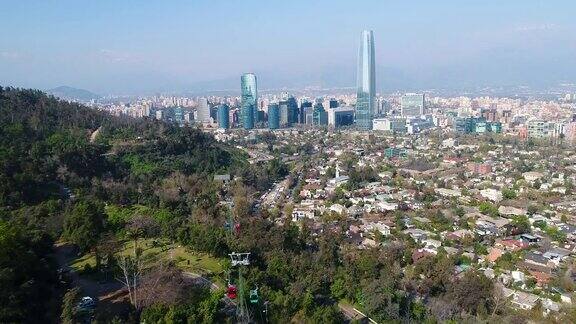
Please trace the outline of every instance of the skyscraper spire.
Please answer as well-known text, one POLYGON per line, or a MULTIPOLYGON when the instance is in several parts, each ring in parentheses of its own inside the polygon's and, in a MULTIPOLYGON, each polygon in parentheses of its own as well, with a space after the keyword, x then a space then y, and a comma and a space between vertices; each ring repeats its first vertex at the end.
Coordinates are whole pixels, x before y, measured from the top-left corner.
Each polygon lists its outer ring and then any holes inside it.
POLYGON ((372 130, 373 118, 376 109, 375 100, 375 56, 373 32, 365 29, 362 33, 358 57, 357 82, 357 97, 355 118, 357 127, 362 130, 372 130))

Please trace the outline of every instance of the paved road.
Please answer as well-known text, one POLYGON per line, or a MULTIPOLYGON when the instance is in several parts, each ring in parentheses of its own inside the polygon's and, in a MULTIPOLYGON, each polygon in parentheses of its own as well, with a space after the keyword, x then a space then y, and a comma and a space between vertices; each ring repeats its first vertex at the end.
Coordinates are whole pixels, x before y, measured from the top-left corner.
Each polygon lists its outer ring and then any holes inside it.
POLYGON ((362 323, 367 323, 369 322, 373 324, 377 324, 377 322, 372 319, 368 317, 363 313, 358 310, 354 307, 348 304, 343 303, 339 303, 338 306, 341 311, 345 316, 348 320, 352 321, 356 320, 361 322, 362 323))
POLYGON ((208 279, 197 273, 187 272, 183 272, 183 276, 186 278, 194 280, 201 284, 210 285, 210 290, 212 291, 216 291, 220 289, 220 287, 216 284, 212 282, 208 279))
POLYGON ((75 247, 68 243, 56 243, 54 246, 55 256, 60 268, 67 270, 72 280, 72 286, 76 286, 82 289, 82 294, 94 297, 102 298, 123 288, 120 282, 113 280, 107 282, 99 283, 98 281, 82 277, 71 268, 69 264, 77 257, 75 247))

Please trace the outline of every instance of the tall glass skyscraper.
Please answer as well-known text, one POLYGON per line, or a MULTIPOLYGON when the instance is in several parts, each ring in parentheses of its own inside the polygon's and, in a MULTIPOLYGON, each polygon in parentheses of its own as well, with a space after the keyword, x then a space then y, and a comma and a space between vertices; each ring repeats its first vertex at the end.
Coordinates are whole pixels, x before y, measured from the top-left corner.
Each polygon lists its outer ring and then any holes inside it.
POLYGON ((218 106, 217 116, 218 126, 221 129, 228 129, 229 127, 229 106, 226 104, 222 104, 218 106))
POLYGON ((268 119, 269 129, 276 129, 280 128, 280 116, 279 105, 276 103, 270 103, 268 106, 268 119))
POLYGON ((362 33, 361 41, 359 49, 357 74, 357 97, 355 117, 357 127, 362 130, 371 130, 373 125, 373 117, 376 111, 375 98, 375 56, 373 32, 364 30, 362 33))
POLYGON ((257 115, 258 111, 257 106, 257 81, 256 76, 252 73, 246 73, 241 76, 241 118, 244 129, 250 129, 254 128, 255 121, 257 120, 257 115))
POLYGON ((320 126, 328 125, 328 114, 324 108, 321 99, 317 99, 313 109, 312 115, 313 121, 313 125, 320 126))

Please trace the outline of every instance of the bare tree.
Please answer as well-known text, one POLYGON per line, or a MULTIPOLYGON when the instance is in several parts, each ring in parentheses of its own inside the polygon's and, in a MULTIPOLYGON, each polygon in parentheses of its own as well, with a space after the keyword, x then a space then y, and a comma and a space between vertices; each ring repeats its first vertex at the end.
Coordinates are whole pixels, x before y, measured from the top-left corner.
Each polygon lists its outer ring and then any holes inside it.
POLYGON ((185 283, 181 271, 174 266, 172 263, 160 262, 145 273, 142 277, 139 287, 137 288, 141 306, 144 307, 154 304, 161 304, 168 305, 176 303, 182 296, 185 290, 185 283))
POLYGON ((134 241, 133 251, 133 255, 123 257, 118 260, 118 265, 121 270, 121 276, 117 279, 125 286, 128 291, 130 301, 135 308, 138 310, 141 306, 140 300, 138 292, 138 288, 142 276, 144 260, 141 255, 141 251, 138 247, 138 239, 148 234, 154 229, 156 224, 150 216, 144 215, 135 215, 126 226, 128 234, 134 241))
POLYGON ((492 297, 493 299, 493 310, 491 315, 492 319, 497 313, 497 312, 505 307, 508 301, 508 300, 505 295, 503 290, 504 286, 500 283, 497 283, 494 285, 492 297))
POLYGON ((437 320, 442 321, 446 321, 453 317, 458 311, 456 305, 452 301, 442 298, 437 297, 435 298, 431 298, 428 305, 430 312, 437 320))
POLYGON ((118 265, 121 270, 121 276, 117 278, 125 287, 127 289, 130 301, 133 306, 138 310, 141 306, 138 294, 138 287, 142 275, 143 263, 142 259, 138 255, 135 257, 127 256, 122 258, 118 261, 118 265))

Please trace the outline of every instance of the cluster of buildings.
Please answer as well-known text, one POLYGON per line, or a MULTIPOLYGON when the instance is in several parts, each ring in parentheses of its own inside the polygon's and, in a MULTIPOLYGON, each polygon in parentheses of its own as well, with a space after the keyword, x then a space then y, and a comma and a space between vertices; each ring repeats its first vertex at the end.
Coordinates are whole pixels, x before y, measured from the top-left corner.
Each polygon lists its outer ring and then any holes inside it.
MULTIPOLYGON (((524 310, 542 306, 543 314, 549 317, 573 302, 576 277, 572 273, 576 250, 576 196, 573 188, 576 183, 576 154, 572 151, 563 151, 553 160, 549 160, 548 145, 526 150, 509 144, 493 143, 487 149, 474 138, 393 136, 373 132, 369 137, 365 132, 349 131, 342 137, 342 131, 310 129, 295 131, 283 130, 275 147, 297 143, 313 144, 314 150, 310 163, 295 171, 296 184, 283 180, 262 196, 261 203, 267 210, 283 203, 292 205, 282 216, 298 224, 305 224, 317 235, 329 230, 345 229, 348 245, 359 249, 374 248, 410 239, 416 247, 410 251, 413 265, 428 256, 445 253, 460 260, 453 270, 455 278, 470 269, 476 269, 495 282, 512 307, 524 310), (359 182, 353 172, 369 175, 359 182)), ((247 150, 266 150, 255 146, 247 150)), ((293 161, 291 156, 284 156, 285 161, 293 161)))
MULTIPOLYGON (((429 98, 424 94, 407 93, 375 98, 375 112, 369 122, 371 131, 380 131, 398 134, 417 134, 433 130, 463 134, 478 134, 493 133, 517 137, 521 139, 561 140, 567 143, 576 143, 576 104, 563 101, 550 102, 502 98, 481 98, 471 99, 466 97, 446 98, 435 97, 429 98)), ((249 130, 254 129, 266 129, 275 130, 288 128, 317 127, 362 129, 359 120, 363 116, 357 112, 362 104, 357 102, 357 96, 344 94, 336 96, 312 98, 307 96, 296 97, 287 93, 258 95, 257 80, 255 74, 244 74, 241 79, 243 94, 239 97, 230 96, 185 98, 157 96, 138 100, 127 104, 109 104, 102 107, 116 114, 126 114, 138 117, 148 117, 180 124, 196 124, 208 130, 214 129, 231 130, 236 128, 249 130)))
POLYGON ((418 134, 434 129, 465 134, 501 133, 525 139, 550 139, 576 143, 576 101, 571 93, 555 101, 513 98, 469 97, 429 97, 422 93, 395 94, 387 96, 376 95, 374 37, 372 31, 363 31, 361 37, 358 59, 356 93, 324 97, 293 96, 285 92, 278 94, 259 94, 257 76, 252 73, 244 73, 240 79, 240 96, 202 97, 191 98, 155 96, 151 98, 139 98, 135 102, 108 104, 103 108, 119 114, 128 114, 139 117, 145 116, 177 123, 182 125, 195 123, 207 129, 227 130, 237 128, 246 130, 259 129, 275 130, 296 127, 316 126, 334 128, 346 127, 364 131, 381 131, 399 134, 418 134))

